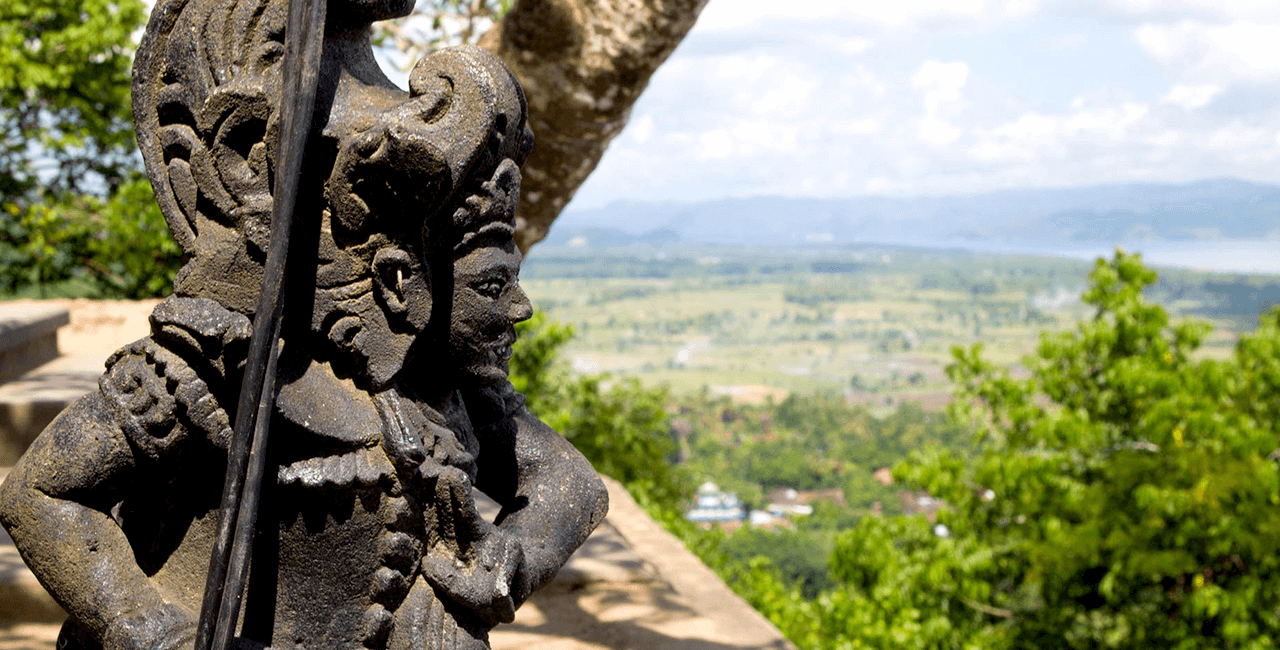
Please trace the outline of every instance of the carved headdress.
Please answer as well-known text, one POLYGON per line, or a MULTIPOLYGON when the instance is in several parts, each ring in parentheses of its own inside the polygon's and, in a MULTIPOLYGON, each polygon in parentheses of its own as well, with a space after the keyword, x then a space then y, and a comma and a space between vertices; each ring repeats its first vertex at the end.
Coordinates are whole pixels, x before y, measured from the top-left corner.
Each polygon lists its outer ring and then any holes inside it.
MULTIPOLYGON (((391 240, 421 246, 426 238, 451 248, 477 218, 505 224, 513 211, 518 193, 518 167, 532 146, 523 94, 513 76, 497 58, 475 47, 450 48, 427 55, 412 70, 408 95, 394 86, 378 69, 367 40, 370 22, 406 14, 413 0, 330 0, 317 106, 305 162, 296 219, 317 249, 317 286, 334 288, 366 276, 376 248, 391 240)), ((229 309, 250 315, 255 308, 269 234, 271 193, 287 0, 160 0, 152 15, 134 67, 133 104, 140 149, 162 213, 188 260, 175 281, 175 294, 213 298, 229 309)))

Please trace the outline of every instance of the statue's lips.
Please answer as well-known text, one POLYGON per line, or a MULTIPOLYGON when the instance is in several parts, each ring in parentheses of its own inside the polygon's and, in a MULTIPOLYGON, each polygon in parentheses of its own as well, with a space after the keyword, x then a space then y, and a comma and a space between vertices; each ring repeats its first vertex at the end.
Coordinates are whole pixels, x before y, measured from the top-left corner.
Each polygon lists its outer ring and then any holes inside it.
POLYGON ((499 360, 503 362, 509 361, 513 354, 513 350, 512 346, 516 338, 513 332, 494 343, 490 348, 490 352, 499 360))

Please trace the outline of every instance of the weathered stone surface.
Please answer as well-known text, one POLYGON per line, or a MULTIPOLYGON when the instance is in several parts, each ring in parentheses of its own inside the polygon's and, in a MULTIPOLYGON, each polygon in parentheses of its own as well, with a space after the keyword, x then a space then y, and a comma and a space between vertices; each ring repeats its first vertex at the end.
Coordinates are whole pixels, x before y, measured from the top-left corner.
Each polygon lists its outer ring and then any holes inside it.
POLYGON ((609 530, 592 536, 598 547, 573 565, 575 572, 565 571, 530 603, 536 607, 520 610, 514 623, 495 629, 493 644, 496 649, 593 650, 608 648, 643 648, 647 650, 796 650, 773 625, 735 594, 674 537, 649 518, 617 481, 606 480, 610 496, 609 530))
MULTIPOLYGON (((329 0, 316 110, 301 177, 290 258, 278 392, 238 644, 242 647, 411 649, 488 648, 487 633, 551 578, 606 514, 606 488, 580 453, 526 410, 506 378, 515 323, 531 316, 531 305, 516 280, 521 260, 514 238, 521 165, 532 146, 523 95, 513 76, 495 57, 474 46, 433 52, 416 65, 407 95, 389 83, 372 59, 368 23, 408 11, 408 3, 329 0), (502 508, 494 524, 477 514, 472 487, 494 498, 502 508)), ((0 489, 0 519, 33 572, 70 616, 59 641, 63 648, 170 648, 191 646, 208 568, 235 411, 267 249, 285 23, 285 0, 160 0, 135 60, 134 104, 140 147, 162 211, 187 257, 172 295, 151 312, 151 334, 111 355, 97 389, 63 412, 36 438, 0 489)))

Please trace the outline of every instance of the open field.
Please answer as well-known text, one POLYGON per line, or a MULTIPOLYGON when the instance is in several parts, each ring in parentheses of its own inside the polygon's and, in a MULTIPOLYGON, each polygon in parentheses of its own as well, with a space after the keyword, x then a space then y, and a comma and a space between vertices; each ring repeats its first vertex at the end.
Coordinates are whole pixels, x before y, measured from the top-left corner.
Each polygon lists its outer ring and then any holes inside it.
MULTIPOLYGON (((521 280, 535 305, 554 319, 575 325, 577 336, 566 348, 575 372, 636 376, 647 384, 668 384, 676 394, 703 389, 747 401, 817 390, 845 390, 849 401, 888 407, 901 400, 918 400, 931 409, 943 406, 949 397, 945 370, 952 346, 982 342, 991 361, 1013 366, 1034 350, 1041 332, 1066 329, 1091 312, 1079 300, 1091 264, 1058 258, 866 247, 811 250, 692 247, 657 251, 646 248, 592 252, 570 249, 536 250, 521 280)), ((1176 314, 1211 313, 1214 299, 1186 289, 1223 277, 1176 271, 1179 284, 1157 287, 1152 295, 1176 314)), ((1205 355, 1226 355, 1246 314, 1217 314, 1205 355)))

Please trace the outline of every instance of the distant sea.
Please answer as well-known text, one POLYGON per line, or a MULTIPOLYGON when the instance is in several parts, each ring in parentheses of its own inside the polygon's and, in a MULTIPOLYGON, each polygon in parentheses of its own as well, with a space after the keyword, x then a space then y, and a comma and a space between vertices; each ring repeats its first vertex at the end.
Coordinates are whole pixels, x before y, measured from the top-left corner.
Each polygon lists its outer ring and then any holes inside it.
POLYGON ((1170 267, 1229 273, 1280 274, 1280 241, 1229 240, 1225 241, 1121 242, 1109 245, 1088 243, 1066 246, 1035 246, 1024 244, 1005 244, 970 241, 946 247, 961 248, 978 252, 997 252, 1060 256, 1079 259, 1093 259, 1101 256, 1110 257, 1117 245, 1129 252, 1140 252, 1145 263, 1154 267, 1170 267))

